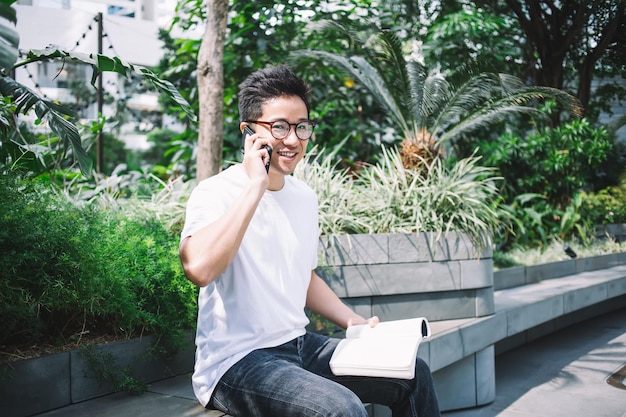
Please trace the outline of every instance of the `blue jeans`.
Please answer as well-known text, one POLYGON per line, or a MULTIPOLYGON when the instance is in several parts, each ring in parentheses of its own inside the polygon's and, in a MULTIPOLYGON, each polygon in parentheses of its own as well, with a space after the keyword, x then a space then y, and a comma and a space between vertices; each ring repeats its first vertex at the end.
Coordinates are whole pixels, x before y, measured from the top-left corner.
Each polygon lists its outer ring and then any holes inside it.
POLYGON ((329 360, 339 340, 313 333, 307 334, 277 347, 253 351, 229 369, 219 382, 213 394, 209 407, 218 409, 234 416, 253 417, 368 417, 363 403, 375 403, 391 407, 393 417, 425 417, 440 416, 437 399, 429 368, 421 359, 417 360, 415 378, 411 380, 343 376, 339 377, 333 375, 329 366, 329 360))

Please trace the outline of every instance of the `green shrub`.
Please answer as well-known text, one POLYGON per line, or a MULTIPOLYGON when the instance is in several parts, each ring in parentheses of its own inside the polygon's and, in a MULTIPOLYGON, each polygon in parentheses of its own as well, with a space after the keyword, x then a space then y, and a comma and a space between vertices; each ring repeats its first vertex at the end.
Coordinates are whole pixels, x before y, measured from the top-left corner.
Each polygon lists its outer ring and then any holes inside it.
POLYGON ((48 186, 32 183, 20 183, 4 178, 0 182, 0 286, 0 315, 3 319, 0 335, 0 344, 18 344, 62 343, 79 340, 84 334, 114 334, 124 337, 131 337, 144 333, 167 334, 176 340, 177 333, 194 327, 197 289, 184 277, 177 255, 178 239, 151 211, 135 206, 127 206, 136 211, 131 213, 121 210, 103 210, 92 204, 79 205, 72 203, 48 186))
POLYGON ((158 219, 151 217, 141 219, 134 217, 128 218, 123 210, 112 215, 107 224, 101 223, 101 234, 106 237, 99 242, 90 258, 83 261, 86 269, 93 268, 94 276, 101 285, 100 292, 106 294, 112 288, 118 289, 118 294, 112 294, 109 299, 93 300, 99 303, 98 310, 103 314, 109 314, 114 317, 118 326, 128 337, 133 336, 143 329, 160 334, 174 333, 193 327, 196 311, 196 289, 184 276, 178 256, 178 237, 171 234, 158 219))
POLYGON ((626 187, 622 186, 620 187, 610 186, 596 193, 583 193, 583 203, 581 209, 581 215, 588 219, 592 224, 621 224, 626 223, 626 187))
POLYGON ((464 159, 448 166, 443 159, 436 159, 428 166, 426 174, 420 171, 404 168, 399 152, 393 150, 384 150, 379 164, 364 167, 350 176, 347 172, 334 169, 331 155, 323 159, 319 157, 307 160, 295 174, 309 184, 317 193, 320 203, 320 226, 322 234, 443 232, 454 231, 466 233, 480 249, 490 244, 491 234, 499 220, 496 212, 492 207, 498 195, 497 182, 493 169, 480 166, 476 157, 464 159))
POLYGON ((533 193, 543 195, 551 206, 563 210, 571 201, 575 193, 585 186, 600 169, 613 149, 613 145, 605 129, 592 127, 586 119, 571 121, 553 129, 541 129, 525 138, 512 134, 506 134, 497 142, 480 142, 480 153, 486 157, 486 164, 496 167, 504 178, 504 195, 509 202, 519 195, 533 193))
POLYGON ((323 150, 318 154, 316 148, 305 156, 304 163, 299 164, 294 175, 304 181, 315 191, 318 198, 319 224, 321 234, 326 235, 353 233, 364 233, 368 228, 367 219, 355 216, 353 209, 354 200, 358 198, 355 193, 354 177, 346 170, 339 169, 333 154, 326 154, 323 150))

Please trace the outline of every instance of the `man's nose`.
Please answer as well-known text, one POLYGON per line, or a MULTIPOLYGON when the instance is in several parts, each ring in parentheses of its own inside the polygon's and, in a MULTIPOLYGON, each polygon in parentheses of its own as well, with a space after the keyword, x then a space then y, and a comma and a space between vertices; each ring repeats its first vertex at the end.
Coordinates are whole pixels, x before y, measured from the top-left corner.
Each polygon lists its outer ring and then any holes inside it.
POLYGON ((297 136, 296 133, 296 126, 290 126, 290 130, 288 136, 282 140, 284 141, 282 142, 288 142, 289 144, 293 146, 297 144, 300 140, 297 136))

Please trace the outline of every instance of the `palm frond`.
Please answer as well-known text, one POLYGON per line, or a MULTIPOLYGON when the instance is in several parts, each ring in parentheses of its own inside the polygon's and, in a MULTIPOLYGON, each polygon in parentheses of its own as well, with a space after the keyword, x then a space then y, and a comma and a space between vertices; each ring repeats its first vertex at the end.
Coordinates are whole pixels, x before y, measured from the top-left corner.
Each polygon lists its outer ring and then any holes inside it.
POLYGON ((383 80, 388 90, 395 99, 396 102, 403 114, 405 121, 410 119, 413 109, 415 103, 412 96, 413 90, 402 42, 400 38, 394 33, 388 30, 383 30, 376 35, 373 39, 374 49, 374 56, 369 61, 383 80))
POLYGON ((408 131, 409 127, 404 119, 402 110, 390 92, 384 80, 380 76, 376 69, 364 58, 355 56, 351 57, 346 57, 339 54, 318 50, 302 50, 292 52, 293 57, 305 59, 310 58, 318 59, 339 67, 345 71, 347 75, 355 79, 367 89, 394 121, 404 131, 408 131))
POLYGON ((423 81, 424 99, 422 105, 419 109, 419 114, 415 116, 420 118, 422 125, 432 134, 434 134, 433 123, 449 102, 453 91, 448 81, 439 72, 429 72, 427 77, 423 81))
POLYGON ((547 116, 536 108, 526 106, 512 105, 507 106, 500 106, 496 108, 482 108, 469 114, 452 125, 450 129, 442 133, 437 138, 437 144, 440 145, 444 143, 453 141, 456 136, 469 133, 481 127, 485 127, 499 121, 505 120, 509 116, 524 114, 528 114, 532 116, 543 117, 547 116))
POLYGON ((487 73, 496 80, 499 84, 504 95, 510 94, 528 87, 519 77, 508 74, 500 73, 487 73))
POLYGON ((426 67, 422 64, 413 60, 408 60, 406 64, 409 81, 409 94, 411 99, 410 108, 411 113, 408 118, 411 122, 415 131, 418 131, 424 128, 426 124, 423 116, 432 110, 433 100, 432 102, 433 95, 429 94, 426 87, 426 83, 429 78, 426 67))
POLYGON ((309 23, 306 29, 309 32, 332 32, 336 38, 341 39, 348 42, 348 46, 354 46, 359 45, 361 48, 365 42, 362 38, 362 29, 354 25, 344 25, 332 20, 323 20, 309 23))
POLYGON ((342 25, 333 21, 321 21, 308 26, 311 31, 330 31, 337 37, 360 49, 363 55, 347 56, 319 50, 293 51, 290 56, 297 59, 321 58, 346 71, 347 75, 354 78, 366 88, 405 134, 411 132, 413 108, 412 87, 403 51, 403 45, 401 39, 391 31, 378 29, 375 25, 370 25, 374 32, 372 36, 367 35, 373 31, 354 25, 342 25))
POLYGON ((445 142, 444 136, 451 128, 468 114, 477 109, 483 108, 491 99, 493 92, 493 80, 484 74, 471 76, 458 86, 452 84, 444 80, 441 82, 447 86, 445 93, 438 95, 436 105, 430 121, 430 127, 432 134, 436 137, 438 142, 445 142))
POLYGON ((534 106, 535 102, 551 99, 556 101, 575 117, 581 115, 582 108, 577 98, 561 90, 548 87, 527 86, 517 77, 505 74, 483 73, 471 77, 467 81, 451 94, 445 106, 441 110, 432 126, 432 130, 439 143, 453 140, 456 136, 466 133, 479 127, 484 127, 492 123, 504 120, 506 117, 518 114, 528 114, 535 117, 544 118, 548 116, 534 106))

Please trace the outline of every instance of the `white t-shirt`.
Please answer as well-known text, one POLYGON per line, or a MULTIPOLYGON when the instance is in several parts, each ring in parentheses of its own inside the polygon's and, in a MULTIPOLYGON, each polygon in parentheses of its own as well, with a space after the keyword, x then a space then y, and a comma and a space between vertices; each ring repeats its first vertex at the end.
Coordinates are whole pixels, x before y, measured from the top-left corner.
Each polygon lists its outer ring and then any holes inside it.
MULTIPOLYGON (((307 185, 288 175, 281 191, 265 191, 243 239, 237 255, 224 273, 209 285, 200 289, 198 299, 199 309, 196 339, 196 361, 192 381, 195 394, 202 405, 206 406, 219 379, 236 362, 255 349, 277 346, 304 334, 308 321, 304 309, 311 272, 317 265, 318 229, 317 197, 307 185)), ((217 175, 200 182, 191 195, 187 205, 185 225, 181 235, 181 240, 214 221, 230 208, 249 181, 241 165, 234 165, 217 175)))

